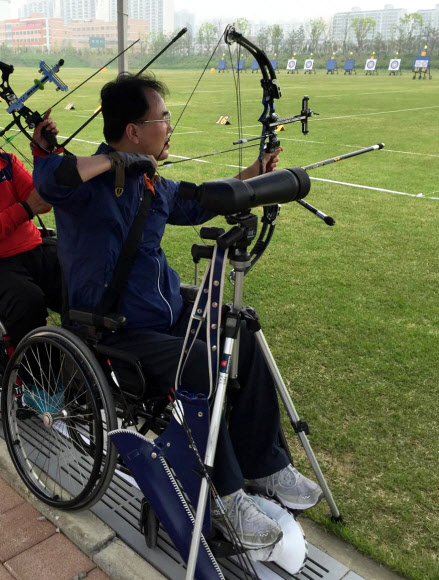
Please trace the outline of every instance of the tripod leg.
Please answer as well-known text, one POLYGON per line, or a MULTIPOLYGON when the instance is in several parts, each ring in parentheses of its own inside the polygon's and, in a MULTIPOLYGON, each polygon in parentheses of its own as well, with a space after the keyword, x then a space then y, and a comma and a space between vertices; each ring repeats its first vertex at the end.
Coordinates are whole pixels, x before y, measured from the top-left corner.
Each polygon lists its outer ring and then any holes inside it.
MULTIPOLYGON (((215 455, 224 403, 226 394, 227 383, 230 369, 230 361, 236 339, 227 337, 225 340, 222 359, 226 364, 221 366, 218 378, 218 384, 213 409, 211 413, 211 418, 205 458, 205 466, 209 469, 213 469, 215 455)), ((196 516, 187 566, 186 580, 193 580, 196 566, 205 511, 207 502, 209 498, 209 486, 205 476, 202 480, 196 513, 196 516)))
POLYGON ((279 370, 263 334, 261 329, 254 334, 272 375, 279 395, 288 413, 289 417, 303 447, 320 486, 331 511, 333 521, 342 521, 342 517, 333 498, 330 490, 313 451, 309 442, 306 434, 302 428, 302 423, 293 403, 279 370))

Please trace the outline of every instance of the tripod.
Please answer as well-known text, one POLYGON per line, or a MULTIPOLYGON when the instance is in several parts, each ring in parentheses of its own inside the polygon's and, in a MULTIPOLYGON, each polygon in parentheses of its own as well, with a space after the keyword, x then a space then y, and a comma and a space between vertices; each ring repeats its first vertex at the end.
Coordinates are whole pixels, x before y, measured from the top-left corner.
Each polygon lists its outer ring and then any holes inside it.
MULTIPOLYGON (((228 217, 228 223, 234 226, 227 232, 219 228, 202 228, 201 235, 204 239, 215 239, 215 246, 196 245, 191 249, 195 264, 202 258, 212 258, 204 277, 192 313, 192 324, 200 324, 200 314, 207 311, 208 331, 214 325, 216 334, 208 343, 213 378, 220 362, 214 403, 211 413, 211 419, 204 463, 207 473, 211 472, 213 468, 221 419, 228 388, 238 387, 239 338, 241 321, 245 321, 249 330, 255 334, 256 341, 273 378, 277 392, 287 411, 291 424, 298 436, 331 511, 331 519, 338 522, 342 519, 307 437, 309 433, 308 425, 300 419, 261 328, 258 315, 253 309, 243 306, 244 275, 251 265, 251 258, 248 249, 256 235, 257 225, 257 216, 247 211, 228 217), (234 269, 234 292, 232 304, 227 306, 223 328, 223 337, 224 341, 220 357, 216 354, 218 324, 209 324, 213 315, 216 319, 221 308, 223 277, 218 281, 218 273, 223 274, 227 258, 234 269)), ((186 580, 192 580, 194 576, 206 507, 209 496, 209 482, 205 476, 201 483, 195 522, 187 567, 186 580)), ((190 322, 183 351, 189 351, 190 334, 197 335, 190 322)), ((179 367, 184 366, 184 354, 179 367)), ((284 446, 288 449, 284 439, 284 446)))

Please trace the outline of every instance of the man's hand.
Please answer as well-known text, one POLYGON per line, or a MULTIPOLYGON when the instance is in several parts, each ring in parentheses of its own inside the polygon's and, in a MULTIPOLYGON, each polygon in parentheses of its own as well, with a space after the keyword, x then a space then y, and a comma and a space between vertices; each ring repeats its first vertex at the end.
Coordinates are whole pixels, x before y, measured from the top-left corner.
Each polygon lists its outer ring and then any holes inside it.
POLYGON ((128 173, 146 174, 150 178, 154 177, 155 173, 156 173, 157 163, 154 157, 146 155, 134 153, 128 153, 120 151, 115 151, 108 154, 112 164, 111 169, 112 171, 116 171, 118 165, 123 164, 124 169, 126 169, 128 173))
POLYGON ((34 215, 46 213, 51 210, 51 206, 43 200, 34 188, 29 195, 28 199, 26 201, 32 211, 34 215))
POLYGON ((274 171, 279 161, 279 154, 283 151, 283 147, 277 147, 274 152, 270 153, 264 152, 263 163, 264 173, 268 173, 274 171))
POLYGON ((54 148, 53 140, 59 132, 56 123, 49 117, 51 110, 50 109, 44 113, 43 117, 43 121, 37 125, 34 131, 33 135, 33 139, 44 149, 50 151, 54 148), (48 132, 52 134, 52 142, 48 142, 47 136, 48 132))
MULTIPOLYGON (((275 170, 277 164, 279 160, 279 154, 283 151, 283 147, 277 147, 274 152, 270 153, 264 152, 262 161, 263 169, 263 173, 267 173, 275 170)), ((253 164, 248 167, 240 172, 235 178, 243 180, 258 176, 260 173, 260 166, 259 159, 256 159, 253 164)))

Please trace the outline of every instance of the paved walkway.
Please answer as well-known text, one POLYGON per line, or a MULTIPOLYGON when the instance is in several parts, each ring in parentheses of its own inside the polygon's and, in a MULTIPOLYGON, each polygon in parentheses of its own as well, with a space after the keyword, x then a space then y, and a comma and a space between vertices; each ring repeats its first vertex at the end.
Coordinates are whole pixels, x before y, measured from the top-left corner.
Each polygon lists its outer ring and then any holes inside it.
POLYGON ((0 580, 32 580, 36 578, 43 578, 47 580, 69 580, 83 578, 90 580, 110 580, 108 576, 70 540, 61 532, 59 527, 52 523, 33 506, 14 490, 4 479, 0 478, 0 580))
MULTIPOLYGON (((165 580, 161 574, 117 537, 114 531, 89 511, 79 512, 63 512, 49 507, 36 499, 26 488, 19 477, 10 459, 4 440, 0 438, 0 580, 34 580, 40 578, 47 580, 130 580, 165 580)), ((302 518, 301 522, 309 542, 345 566, 349 570, 343 580, 402 580, 399 576, 360 554, 357 550, 309 520, 302 518)))

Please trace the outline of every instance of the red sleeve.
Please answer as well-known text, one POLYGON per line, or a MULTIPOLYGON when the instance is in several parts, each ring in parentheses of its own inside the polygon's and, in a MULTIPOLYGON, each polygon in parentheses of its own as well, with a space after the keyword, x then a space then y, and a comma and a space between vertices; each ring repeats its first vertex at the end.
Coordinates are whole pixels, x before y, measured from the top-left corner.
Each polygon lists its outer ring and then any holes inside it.
POLYGON ((12 166, 12 180, 2 180, 0 183, 1 196, 0 205, 0 241, 6 240, 23 224, 30 219, 25 209, 20 205, 19 201, 25 201, 34 187, 32 177, 29 172, 16 156, 9 154, 12 166))
POLYGON ((12 159, 13 173, 13 182, 15 191, 16 191, 20 201, 24 201, 28 198, 30 193, 34 188, 32 176, 30 172, 26 168, 22 162, 15 156, 11 155, 12 159))

